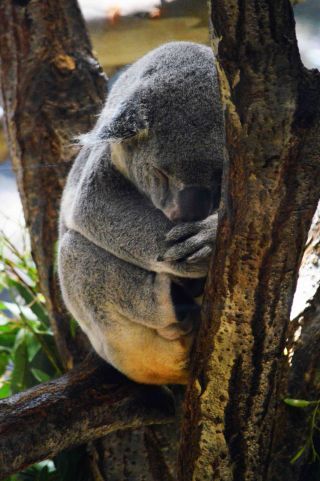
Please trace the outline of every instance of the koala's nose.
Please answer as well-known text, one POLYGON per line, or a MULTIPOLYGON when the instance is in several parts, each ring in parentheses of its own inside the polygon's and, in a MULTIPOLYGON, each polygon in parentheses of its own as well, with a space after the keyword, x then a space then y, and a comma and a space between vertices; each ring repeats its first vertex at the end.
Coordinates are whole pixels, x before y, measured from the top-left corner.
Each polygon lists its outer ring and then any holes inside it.
POLYGON ((201 220, 207 217, 210 213, 212 206, 212 194, 210 190, 206 188, 198 187, 187 187, 179 192, 178 197, 178 204, 179 218, 175 220, 187 222, 192 221, 201 220))

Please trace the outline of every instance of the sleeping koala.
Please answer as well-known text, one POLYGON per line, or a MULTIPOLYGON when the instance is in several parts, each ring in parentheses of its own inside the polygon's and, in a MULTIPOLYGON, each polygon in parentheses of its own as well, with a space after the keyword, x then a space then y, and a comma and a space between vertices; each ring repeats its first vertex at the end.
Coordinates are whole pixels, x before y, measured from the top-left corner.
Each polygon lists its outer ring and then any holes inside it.
POLYGON ((69 310, 87 335, 98 354, 136 382, 158 384, 187 382, 189 351, 199 319, 199 307, 195 299, 206 275, 216 232, 224 147, 224 126, 213 54, 209 47, 188 42, 172 42, 155 49, 128 68, 115 83, 93 130, 81 138, 82 148, 69 174, 61 205, 58 265, 63 298, 69 310))

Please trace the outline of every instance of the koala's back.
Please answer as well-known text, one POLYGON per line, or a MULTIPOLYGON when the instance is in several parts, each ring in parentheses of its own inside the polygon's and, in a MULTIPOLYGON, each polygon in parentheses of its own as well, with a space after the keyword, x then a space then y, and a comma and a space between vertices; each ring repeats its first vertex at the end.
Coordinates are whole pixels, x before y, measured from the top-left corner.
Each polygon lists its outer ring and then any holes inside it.
POLYGON ((214 102, 220 103, 219 96, 218 80, 214 63, 214 56, 210 47, 190 42, 170 42, 152 51, 134 63, 121 75, 112 88, 107 101, 105 109, 106 116, 111 114, 127 98, 137 96, 142 104, 147 104, 149 108, 149 124, 157 126, 167 126, 167 131, 171 131, 172 119, 177 116, 181 122, 181 109, 195 122, 199 121, 203 129, 206 125, 211 128, 218 119, 213 107, 214 102), (158 117, 154 119, 150 118, 150 110, 158 117), (201 105, 197 102, 201 99, 201 105), (160 119, 163 114, 164 120, 160 119))
POLYGON ((170 42, 153 50, 134 63, 121 75, 112 88, 112 96, 107 103, 110 107, 118 101, 118 95, 121 99, 124 95, 130 94, 129 86, 131 86, 131 90, 135 90, 138 83, 140 91, 144 83, 153 82, 159 86, 164 82, 179 85, 183 76, 184 79, 187 72, 192 77, 193 81, 203 78, 204 74, 213 73, 210 77, 210 83, 215 76, 215 73, 213 65, 214 57, 212 50, 206 46, 190 42, 170 42))

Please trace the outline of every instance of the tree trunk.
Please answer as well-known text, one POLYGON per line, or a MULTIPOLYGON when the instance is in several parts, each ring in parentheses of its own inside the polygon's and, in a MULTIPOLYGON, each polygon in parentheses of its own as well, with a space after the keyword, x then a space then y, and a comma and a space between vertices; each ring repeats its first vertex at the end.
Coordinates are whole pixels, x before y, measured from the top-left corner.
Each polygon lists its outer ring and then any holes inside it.
POLYGON ((279 448, 283 439, 287 409, 282 401, 288 394, 290 369, 284 350, 289 333, 289 316, 299 265, 311 220, 319 197, 320 155, 320 78, 318 72, 305 70, 301 63, 295 36, 293 13, 288 0, 211 0, 213 42, 217 55, 221 89, 225 106, 226 135, 229 160, 226 164, 223 205, 215 253, 207 285, 203 309, 203 321, 193 359, 193 376, 188 390, 179 465, 179 480, 260 481, 299 480, 299 467, 288 462, 279 448))
POLYGON ((54 255, 57 236, 57 221, 61 194, 67 174, 78 150, 73 143, 73 137, 91 129, 106 96, 107 87, 106 78, 92 53, 84 22, 76 1, 7 0, 0 3, 1 32, 0 37, 0 79, 2 104, 5 111, 5 127, 14 169, 23 206, 26 223, 30 233, 33 257, 39 270, 40 288, 45 297, 57 344, 64 366, 71 368, 76 346, 80 349, 80 343, 75 343, 70 337, 69 319, 61 300, 54 269, 54 255))

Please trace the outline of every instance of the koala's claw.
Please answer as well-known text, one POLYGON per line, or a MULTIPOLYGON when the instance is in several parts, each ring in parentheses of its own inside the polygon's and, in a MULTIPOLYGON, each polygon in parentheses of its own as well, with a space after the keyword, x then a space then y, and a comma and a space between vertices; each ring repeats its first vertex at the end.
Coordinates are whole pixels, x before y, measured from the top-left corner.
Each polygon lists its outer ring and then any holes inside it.
POLYGON ((209 262, 209 257, 212 251, 215 239, 218 217, 217 212, 201 221, 184 223, 174 226, 167 234, 165 240, 167 247, 165 252, 158 256, 157 261, 162 262, 165 267, 166 263, 171 272, 182 274, 183 273, 193 276, 200 275, 205 276, 208 270, 209 262))
POLYGON ((196 222, 192 223, 185 223, 178 225, 174 226, 166 235, 165 240, 167 244, 171 244, 176 242, 183 241, 192 236, 197 234, 201 228, 201 222, 196 222))
POLYGON ((206 245, 200 249, 196 252, 188 257, 185 261, 191 264, 196 263, 205 259, 206 259, 211 255, 212 251, 212 246, 206 245))
POLYGON ((206 245, 208 244, 208 239, 204 236, 199 234, 186 240, 180 243, 175 244, 167 250, 163 256, 163 261, 173 261, 184 260, 192 256, 206 245))
POLYGON ((168 247, 165 253, 161 256, 161 260, 169 262, 186 261, 190 263, 196 263, 208 257, 211 253, 215 238, 218 218, 217 214, 213 214, 202 221, 185 223, 173 227, 166 236, 165 240, 168 247))
POLYGON ((167 244, 182 242, 190 238, 199 234, 205 235, 207 239, 213 238, 215 234, 217 229, 218 217, 218 213, 216 212, 205 219, 201 221, 182 223, 175 226, 166 234, 165 239, 167 244))

